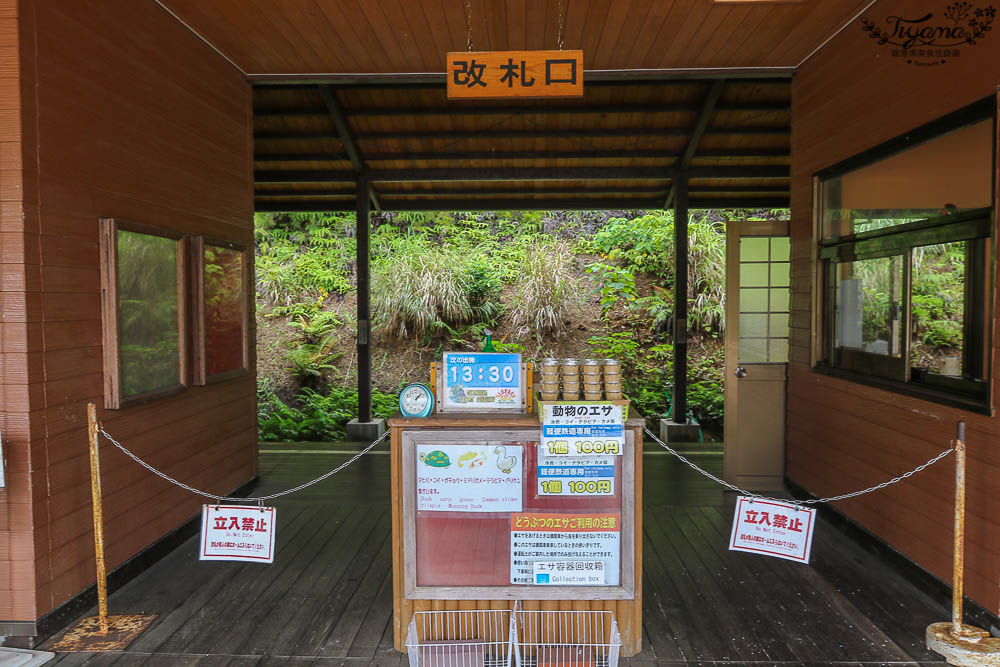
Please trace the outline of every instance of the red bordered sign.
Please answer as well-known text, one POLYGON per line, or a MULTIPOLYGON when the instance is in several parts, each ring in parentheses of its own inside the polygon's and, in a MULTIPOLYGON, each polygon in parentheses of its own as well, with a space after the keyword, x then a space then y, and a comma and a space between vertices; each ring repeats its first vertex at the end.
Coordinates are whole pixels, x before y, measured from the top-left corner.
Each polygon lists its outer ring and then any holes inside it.
POLYGON ((274 554, 276 513, 274 507, 204 505, 199 556, 200 560, 217 560, 273 563, 274 554))
POLYGON ((803 563, 809 563, 815 520, 815 510, 788 503, 740 496, 737 500, 729 549, 781 558, 803 563))

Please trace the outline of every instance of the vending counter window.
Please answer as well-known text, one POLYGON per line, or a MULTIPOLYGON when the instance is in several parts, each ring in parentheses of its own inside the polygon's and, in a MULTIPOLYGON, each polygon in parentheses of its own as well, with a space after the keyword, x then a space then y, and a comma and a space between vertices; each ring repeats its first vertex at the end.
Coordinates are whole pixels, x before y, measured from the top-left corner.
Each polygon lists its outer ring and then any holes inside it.
POLYGON ((509 608, 511 600, 522 600, 522 608, 579 610, 606 609, 616 612, 625 656, 640 650, 641 594, 635 583, 641 580, 641 468, 641 419, 626 421, 624 448, 598 446, 579 457, 543 449, 539 419, 536 414, 505 415, 493 414, 437 415, 426 418, 391 419, 392 443, 394 574, 397 649, 403 650, 403 635, 414 610, 509 608))

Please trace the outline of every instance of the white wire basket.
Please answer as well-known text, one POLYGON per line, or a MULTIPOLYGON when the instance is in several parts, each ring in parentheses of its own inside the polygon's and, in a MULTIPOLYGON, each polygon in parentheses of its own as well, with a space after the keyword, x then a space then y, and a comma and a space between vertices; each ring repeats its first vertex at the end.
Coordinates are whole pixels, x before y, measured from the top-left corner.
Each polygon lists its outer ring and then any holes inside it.
POLYGON ((512 610, 463 610, 459 611, 439 611, 415 612, 409 624, 406 643, 410 667, 510 667, 513 651, 512 610))
POLYGON ((621 639, 616 620, 612 611, 541 611, 515 610, 514 639, 516 667, 617 667, 620 653, 621 639))
POLYGON ((622 639, 612 611, 525 611, 515 602, 514 610, 475 610, 415 612, 409 624, 406 643, 410 667, 512 667, 512 660, 515 667, 617 667, 622 639))

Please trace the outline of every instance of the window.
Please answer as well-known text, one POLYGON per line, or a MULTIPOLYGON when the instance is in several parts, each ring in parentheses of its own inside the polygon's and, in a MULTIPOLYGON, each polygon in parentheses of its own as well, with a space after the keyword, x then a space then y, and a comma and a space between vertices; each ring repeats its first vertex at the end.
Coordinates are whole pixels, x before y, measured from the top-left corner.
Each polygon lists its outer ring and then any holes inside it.
POLYGON ((182 390, 185 384, 186 329, 185 292, 185 255, 180 235, 113 219, 101 219, 101 259, 104 343, 105 407, 115 409, 182 390))
POLYGON ((822 369, 949 404, 987 409, 988 399, 992 258, 991 251, 994 157, 994 99, 989 99, 961 110, 816 175, 817 190, 821 278, 823 286, 822 369))
POLYGON ((196 281, 195 334, 195 380, 198 385, 244 372, 248 368, 246 330, 247 304, 247 265, 245 249, 226 242, 206 241, 198 237, 192 243, 196 281))

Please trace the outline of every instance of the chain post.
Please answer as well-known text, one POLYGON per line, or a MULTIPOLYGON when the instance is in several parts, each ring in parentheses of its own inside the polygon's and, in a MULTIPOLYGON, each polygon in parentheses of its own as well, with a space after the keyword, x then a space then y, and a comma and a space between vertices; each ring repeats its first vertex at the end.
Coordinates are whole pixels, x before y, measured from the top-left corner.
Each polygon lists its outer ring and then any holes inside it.
POLYGON ((95 547, 96 565, 96 581, 98 598, 99 620, 100 633, 105 636, 109 630, 106 567, 104 548, 102 496, 101 487, 98 441, 98 431, 99 427, 96 415, 96 407, 94 403, 89 403, 87 408, 88 420, 89 450, 95 547))
POLYGON ((956 439, 954 443, 954 450, 956 454, 955 479, 954 527, 953 542, 953 591, 952 614, 952 635, 959 638, 964 635, 962 627, 964 587, 964 550, 966 495, 965 490, 966 456, 965 435, 965 421, 958 421, 956 439))

